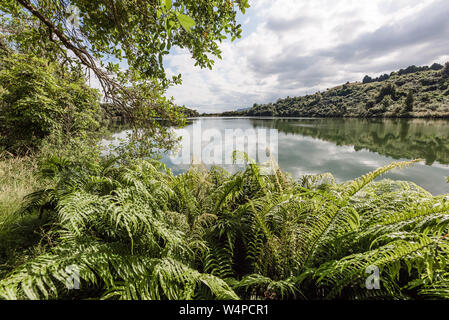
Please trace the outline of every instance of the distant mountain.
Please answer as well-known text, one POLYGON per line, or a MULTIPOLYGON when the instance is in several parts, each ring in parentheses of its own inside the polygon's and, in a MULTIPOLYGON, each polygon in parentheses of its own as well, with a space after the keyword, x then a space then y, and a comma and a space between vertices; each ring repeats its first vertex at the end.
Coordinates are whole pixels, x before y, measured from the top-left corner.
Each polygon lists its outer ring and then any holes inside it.
POLYGON ((363 82, 348 83, 315 94, 298 97, 288 97, 284 99, 280 99, 275 103, 260 105, 256 104, 248 110, 222 113, 223 116, 265 116, 288 117, 449 117, 449 62, 444 66, 435 63, 430 67, 426 66, 422 67, 412 66, 374 79, 368 76, 364 77, 363 82))

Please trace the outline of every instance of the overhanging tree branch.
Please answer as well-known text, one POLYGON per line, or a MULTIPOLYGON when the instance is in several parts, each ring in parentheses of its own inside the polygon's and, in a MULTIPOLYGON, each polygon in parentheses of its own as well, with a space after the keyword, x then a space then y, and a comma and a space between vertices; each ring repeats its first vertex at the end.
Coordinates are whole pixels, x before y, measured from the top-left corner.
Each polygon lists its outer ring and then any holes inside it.
POLYGON ((93 71, 99 81, 105 95, 105 97, 110 99, 124 110, 129 118, 132 119, 132 113, 127 106, 119 96, 128 96, 128 98, 132 98, 129 91, 111 78, 109 74, 96 65, 95 60, 86 49, 76 45, 59 29, 48 19, 32 5, 30 1, 26 0, 15 0, 20 4, 34 16, 47 26, 51 33, 56 35, 63 45, 69 50, 73 52, 83 65, 93 71))

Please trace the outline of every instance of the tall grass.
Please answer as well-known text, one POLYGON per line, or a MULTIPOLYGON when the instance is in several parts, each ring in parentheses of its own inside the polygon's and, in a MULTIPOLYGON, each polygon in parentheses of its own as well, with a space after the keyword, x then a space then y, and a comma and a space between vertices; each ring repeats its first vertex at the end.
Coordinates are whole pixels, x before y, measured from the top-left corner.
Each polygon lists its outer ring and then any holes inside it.
POLYGON ((12 213, 17 212, 23 202, 23 198, 28 194, 42 187, 42 181, 38 181, 36 173, 37 169, 37 160, 36 156, 16 157, 6 153, 1 153, 0 156, 0 275, 6 273, 18 265, 24 262, 29 256, 30 250, 26 250, 31 247, 39 240, 39 236, 34 232, 42 222, 36 215, 25 216, 15 215, 12 213))
POLYGON ((35 158, 30 156, 18 158, 10 156, 9 154, 4 153, 0 155, 0 221, 2 221, 12 213, 18 210, 21 204, 24 196, 32 192, 41 186, 40 182, 38 182, 35 173, 37 168, 37 164, 35 158))

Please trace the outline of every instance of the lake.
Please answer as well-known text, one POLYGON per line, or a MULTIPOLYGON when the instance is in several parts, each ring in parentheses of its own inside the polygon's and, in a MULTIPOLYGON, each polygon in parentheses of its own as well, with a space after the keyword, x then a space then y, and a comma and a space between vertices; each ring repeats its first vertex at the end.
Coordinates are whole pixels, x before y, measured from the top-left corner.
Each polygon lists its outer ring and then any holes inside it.
MULTIPOLYGON (((449 184, 445 181, 449 173, 449 120, 403 119, 324 119, 296 118, 292 119, 254 118, 201 118, 191 120, 190 124, 182 130, 175 130, 177 134, 184 137, 181 147, 189 153, 189 163, 181 162, 172 155, 165 154, 162 161, 177 174, 188 169, 192 160, 205 150, 213 155, 224 150, 229 141, 221 141, 219 135, 226 136, 226 130, 243 130, 267 132, 267 137, 275 136, 276 140, 270 148, 281 169, 296 178, 306 174, 332 173, 338 182, 342 182, 354 179, 378 168, 399 160, 424 159, 424 162, 405 169, 397 169, 383 176, 383 178, 412 181, 436 195, 449 193, 449 184), (194 147, 194 142, 199 140, 193 134, 199 127, 203 133, 200 150, 194 147)), ((114 139, 126 137, 126 132, 122 131, 114 135, 114 139)), ((245 141, 245 148, 251 143, 251 136, 245 141)), ((225 168, 232 171, 232 166, 223 162, 225 168)), ((266 148, 263 144, 256 148, 266 148)))

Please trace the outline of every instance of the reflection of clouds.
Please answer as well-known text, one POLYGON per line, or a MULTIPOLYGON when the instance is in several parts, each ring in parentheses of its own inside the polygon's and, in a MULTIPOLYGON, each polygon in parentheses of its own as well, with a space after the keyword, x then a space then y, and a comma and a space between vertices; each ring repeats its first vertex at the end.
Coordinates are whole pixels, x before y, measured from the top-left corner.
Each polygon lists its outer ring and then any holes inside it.
MULTIPOLYGON (((169 159, 173 164, 191 164, 193 159, 197 159, 203 163, 209 165, 213 164, 220 165, 229 165, 233 164, 233 157, 234 151, 244 152, 253 160, 259 163, 263 163, 269 160, 266 150, 270 150, 273 158, 277 160, 278 150, 277 131, 275 130, 244 128, 233 127, 230 122, 219 120, 214 120, 217 124, 221 124, 220 129, 208 126, 208 122, 199 120, 187 129, 176 130, 176 135, 182 138, 180 148, 170 154, 169 159)), ((244 164, 240 159, 236 164, 244 164)))
POLYGON ((102 149, 103 150, 102 155, 107 155, 105 154, 111 153, 112 150, 118 147, 123 143, 126 143, 127 140, 128 142, 129 136, 132 132, 132 130, 126 130, 118 133, 114 133, 111 138, 113 139, 105 139, 100 142, 100 145, 102 149))
MULTIPOLYGON (((293 177, 297 178, 303 175, 314 174, 320 174, 326 172, 331 172, 338 182, 342 182, 352 180, 391 163, 398 160, 388 157, 383 156, 365 149, 356 152, 353 146, 338 146, 334 143, 300 135, 284 134, 279 134, 279 164, 282 169, 291 173, 293 177)), ((397 180, 406 180, 414 182, 435 194, 439 194, 449 192, 449 184, 445 183, 444 177, 449 175, 449 167, 441 165, 427 166, 420 164, 409 168, 393 170, 382 177, 397 180)))
POLYGON ((445 169, 447 170, 446 174, 449 175, 449 165, 446 165, 438 163, 435 163, 434 162, 433 167, 438 168, 445 169))
MULTIPOLYGON (((271 148, 274 156, 282 169, 296 178, 308 174, 319 174, 327 172, 332 173, 338 182, 352 180, 398 160, 364 149, 356 151, 354 146, 339 146, 335 143, 300 134, 288 133, 279 133, 278 139, 271 142, 271 148)), ((257 145, 257 131, 247 131, 248 136, 244 136, 246 129, 254 129, 252 120, 248 119, 204 119, 196 120, 195 123, 201 123, 202 132, 220 133, 222 140, 218 139, 201 141, 201 153, 214 155, 213 151, 221 149, 217 144, 221 145, 224 159, 230 159, 236 145, 243 145, 249 154, 265 153, 265 147, 263 143, 257 145), (227 130, 242 129, 244 134, 230 139, 225 139, 225 132, 227 130)), ((381 178, 388 178, 396 180, 406 180, 414 182, 431 192, 435 194, 449 193, 449 187, 444 178, 449 175, 449 166, 438 164, 427 166, 423 164, 417 164, 412 167, 404 169, 396 169, 386 174, 381 178)), ((187 155, 188 163, 179 164, 167 155, 163 158, 163 162, 177 174, 184 172, 189 168, 193 153, 193 139, 182 139, 180 145, 184 150, 190 150, 187 155)), ((276 128, 275 122, 270 120, 258 121, 257 129, 271 129, 276 128)), ((180 136, 193 136, 193 124, 183 129, 177 129, 173 131, 180 136)), ((224 162, 221 166, 232 173, 244 167, 224 162)), ((122 139, 126 139, 129 130, 119 134, 115 134, 113 144, 122 139)), ((210 168, 213 162, 205 166, 210 168)))

